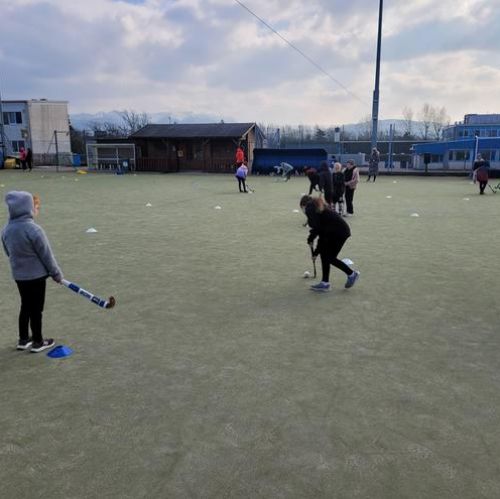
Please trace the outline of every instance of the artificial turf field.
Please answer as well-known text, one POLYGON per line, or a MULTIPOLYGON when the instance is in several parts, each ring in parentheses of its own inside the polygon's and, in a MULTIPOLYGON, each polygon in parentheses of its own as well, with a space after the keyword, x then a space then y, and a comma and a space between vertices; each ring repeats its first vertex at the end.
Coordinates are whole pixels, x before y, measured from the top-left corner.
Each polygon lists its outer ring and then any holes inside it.
MULTIPOLYGON (((500 494, 500 270, 498 264, 500 194, 480 196, 467 179, 379 177, 374 185, 361 182, 354 198, 356 215, 348 220, 353 234, 340 256, 350 258, 362 276, 352 289, 344 290, 345 276, 332 267, 332 292, 317 295, 307 289, 311 282, 301 276, 311 268, 303 213, 293 213, 309 181, 300 177, 283 184, 268 177, 249 178, 256 194, 238 194, 235 179, 225 175, 127 175, 32 173, 0 171, 1 195, 14 188, 39 193, 43 209, 37 221, 44 227, 66 278, 103 297, 116 296, 117 308, 105 311, 49 280, 44 317, 44 335, 73 348, 73 356, 59 360, 15 350, 19 297, 5 256, 0 261, 0 497, 7 498, 498 498, 500 494)), ((3 204, 0 221, 3 226, 8 215, 3 204)))

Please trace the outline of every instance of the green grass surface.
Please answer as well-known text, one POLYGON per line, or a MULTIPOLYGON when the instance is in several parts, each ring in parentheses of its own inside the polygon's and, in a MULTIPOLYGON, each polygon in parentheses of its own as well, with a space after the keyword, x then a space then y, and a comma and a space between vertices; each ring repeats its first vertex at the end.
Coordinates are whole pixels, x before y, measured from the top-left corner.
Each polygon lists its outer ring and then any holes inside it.
MULTIPOLYGON (((73 348, 74 356, 59 360, 15 350, 19 298, 5 256, 0 271, 0 496, 6 498, 458 498, 498 498, 500 493, 500 272, 498 264, 500 195, 478 196, 476 187, 464 179, 380 177, 375 184, 361 183, 355 195, 355 217, 348 219, 353 235, 340 255, 353 260, 362 277, 353 289, 344 291, 345 276, 332 268, 332 292, 319 295, 311 293, 302 272, 311 268, 302 213, 293 213, 308 182, 302 177, 281 184, 266 176, 250 179, 256 194, 240 195, 233 177, 212 175, 85 175, 0 172, 1 195, 12 188, 40 193, 43 207, 38 222, 45 228, 65 277, 101 296, 115 295, 117 307, 107 312, 49 281, 44 319, 44 335, 73 348), (97 234, 86 234, 88 227, 96 227, 97 234)), ((6 209, 2 209, 0 222, 6 222, 6 209)))

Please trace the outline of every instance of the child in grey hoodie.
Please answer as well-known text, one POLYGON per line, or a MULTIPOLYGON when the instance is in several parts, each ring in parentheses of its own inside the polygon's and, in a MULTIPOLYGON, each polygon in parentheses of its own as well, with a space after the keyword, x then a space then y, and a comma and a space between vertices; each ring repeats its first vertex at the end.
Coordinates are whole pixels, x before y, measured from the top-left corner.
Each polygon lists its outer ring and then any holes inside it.
POLYGON ((31 352, 37 353, 50 348, 55 344, 53 339, 43 339, 42 332, 42 316, 45 298, 46 280, 49 275, 56 282, 61 283, 62 273, 55 259, 46 235, 42 228, 34 222, 33 217, 38 214, 39 206, 39 199, 28 192, 20 191, 9 191, 4 198, 9 210, 9 221, 2 231, 1 238, 5 252, 9 259, 13 277, 17 284, 21 299, 21 306, 19 316, 19 340, 17 350, 28 350, 31 346, 31 352), (31 326, 32 338, 28 334, 31 326))

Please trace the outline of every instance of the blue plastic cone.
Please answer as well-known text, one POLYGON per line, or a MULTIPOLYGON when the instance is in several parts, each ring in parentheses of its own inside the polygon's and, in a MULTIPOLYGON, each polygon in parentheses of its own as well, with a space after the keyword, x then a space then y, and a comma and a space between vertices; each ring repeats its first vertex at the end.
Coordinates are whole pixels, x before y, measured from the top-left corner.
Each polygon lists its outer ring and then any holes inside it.
POLYGON ((54 348, 47 353, 47 356, 51 358, 60 358, 67 357, 71 355, 72 355, 73 351, 72 349, 68 347, 63 345, 59 345, 54 348))

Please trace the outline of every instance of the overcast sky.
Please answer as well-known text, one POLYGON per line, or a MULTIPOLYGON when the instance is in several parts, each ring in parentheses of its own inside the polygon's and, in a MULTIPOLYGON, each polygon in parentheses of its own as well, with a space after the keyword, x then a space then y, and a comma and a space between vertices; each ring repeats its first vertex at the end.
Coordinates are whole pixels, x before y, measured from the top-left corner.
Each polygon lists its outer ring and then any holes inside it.
MULTIPOLYGON (((192 113, 239 121, 325 125, 357 122, 370 114, 374 80, 378 0, 241 0, 245 5, 277 30, 352 92, 355 98, 307 61, 233 0, 42 0, 0 0, 0 80, 3 99, 47 98, 69 100, 71 113, 108 111, 127 108, 151 113, 166 112, 176 116, 192 113)), ((380 118, 401 118, 403 106, 414 108, 416 119, 424 101, 436 106, 445 106, 452 121, 459 120, 467 113, 500 113, 500 0, 385 0, 382 52, 380 118)))

